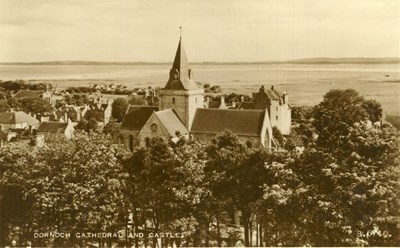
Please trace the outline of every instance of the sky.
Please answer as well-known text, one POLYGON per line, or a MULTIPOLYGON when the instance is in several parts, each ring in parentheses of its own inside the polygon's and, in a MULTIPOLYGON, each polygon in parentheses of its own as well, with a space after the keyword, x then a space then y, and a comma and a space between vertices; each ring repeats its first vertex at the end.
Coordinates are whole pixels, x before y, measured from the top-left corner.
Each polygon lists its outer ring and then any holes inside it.
POLYGON ((221 62, 277 61, 315 57, 400 57, 400 0, 212 0, 85 0, 0 0, 0 62, 23 62, 77 60, 94 61, 114 61, 121 62, 130 61, 169 62, 173 59, 179 39, 179 26, 183 28, 182 37, 189 61, 194 62, 214 61, 221 62))

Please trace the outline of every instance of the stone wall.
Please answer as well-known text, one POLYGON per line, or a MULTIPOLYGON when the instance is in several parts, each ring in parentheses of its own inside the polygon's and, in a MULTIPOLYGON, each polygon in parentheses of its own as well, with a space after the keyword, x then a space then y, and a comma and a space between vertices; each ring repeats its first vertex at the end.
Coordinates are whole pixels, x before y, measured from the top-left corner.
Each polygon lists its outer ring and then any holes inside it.
POLYGON ((199 89, 193 90, 188 91, 184 90, 162 90, 160 93, 160 110, 174 109, 179 117, 187 128, 190 130, 194 117, 197 108, 203 108, 204 96, 203 97, 204 91, 203 89, 199 89))
POLYGON ((146 146, 146 139, 149 139, 157 137, 161 138, 165 141, 169 141, 171 137, 167 131, 154 113, 150 116, 150 118, 149 119, 143 127, 141 131, 139 132, 140 146, 146 146), (156 125, 156 129, 152 128, 152 125, 156 125))

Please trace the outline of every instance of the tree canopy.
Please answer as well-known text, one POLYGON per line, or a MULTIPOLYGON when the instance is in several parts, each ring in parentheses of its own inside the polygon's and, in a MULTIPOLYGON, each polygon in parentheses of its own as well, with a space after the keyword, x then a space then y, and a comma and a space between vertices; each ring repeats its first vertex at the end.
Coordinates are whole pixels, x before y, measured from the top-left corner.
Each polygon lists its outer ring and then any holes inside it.
POLYGON ((116 98, 112 104, 112 116, 117 122, 121 122, 123 119, 125 115, 125 113, 129 105, 128 101, 124 98, 116 98))
POLYGON ((374 121, 379 120, 382 114, 382 110, 378 102, 371 100, 367 100, 360 96, 359 93, 352 89, 341 90, 341 89, 330 90, 330 91, 324 95, 323 101, 321 103, 314 107, 313 114, 314 121, 313 123, 318 132, 319 137, 319 145, 329 148, 331 146, 335 147, 340 145, 341 138, 348 135, 349 127, 351 127, 354 123, 366 120, 374 121))
POLYGON ((21 233, 18 245, 23 246, 28 240, 32 241, 33 232, 47 232, 58 230, 65 232, 113 232, 124 233, 124 238, 109 238, 105 239, 87 238, 54 239, 44 238, 34 240, 34 246, 86 246, 85 242, 125 246, 172 246, 173 241, 177 246, 234 246, 242 242, 246 246, 400 246, 400 133, 390 123, 384 122, 373 124, 369 121, 379 120, 381 112, 379 103, 365 99, 353 90, 333 90, 326 94, 323 101, 314 108, 310 119, 301 124, 293 135, 298 137, 284 137, 290 140, 300 139, 290 145, 284 144, 278 149, 269 150, 249 144, 243 144, 236 135, 228 130, 215 136, 209 143, 203 144, 191 139, 182 139, 174 144, 156 137, 148 140, 146 147, 139 147, 129 152, 112 143, 110 136, 118 130, 118 124, 112 123, 103 129, 104 133, 91 132, 87 128, 88 122, 77 125, 88 132, 80 132, 70 141, 58 142, 42 147, 5 147, 0 149, 0 188, 2 196, 1 216, 2 220, 0 245, 9 245, 17 226, 21 233), (163 233, 167 232, 183 234, 184 238, 132 238, 128 234, 139 233, 163 233), (301 154, 282 149, 306 141, 307 145, 301 154), (315 132, 319 136, 312 138, 310 132, 315 132))

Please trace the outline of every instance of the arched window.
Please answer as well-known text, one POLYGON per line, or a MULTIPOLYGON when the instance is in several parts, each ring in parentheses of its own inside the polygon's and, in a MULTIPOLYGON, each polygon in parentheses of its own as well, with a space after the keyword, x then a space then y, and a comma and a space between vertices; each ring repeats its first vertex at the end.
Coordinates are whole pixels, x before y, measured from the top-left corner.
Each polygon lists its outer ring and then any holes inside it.
POLYGON ((148 147, 149 147, 150 143, 150 139, 151 138, 147 137, 145 139, 145 146, 148 147))

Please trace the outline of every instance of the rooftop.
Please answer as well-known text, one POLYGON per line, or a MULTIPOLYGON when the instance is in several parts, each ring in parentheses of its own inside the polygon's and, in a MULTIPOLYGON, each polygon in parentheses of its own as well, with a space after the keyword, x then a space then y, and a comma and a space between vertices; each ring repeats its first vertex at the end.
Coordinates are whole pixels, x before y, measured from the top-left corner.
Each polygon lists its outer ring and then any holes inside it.
POLYGON ((64 132, 68 125, 67 123, 57 122, 42 122, 39 126, 37 131, 40 132, 56 132, 54 133, 60 132, 64 132))
POLYGON ((35 125, 39 124, 39 121, 26 113, 21 111, 18 111, 14 112, 8 112, 0 113, 0 124, 13 124, 26 123, 29 125, 35 125))
POLYGON ((187 90, 198 89, 197 85, 194 82, 191 77, 191 71, 189 68, 189 64, 183 47, 182 40, 180 39, 173 64, 173 65, 170 71, 170 76, 168 81, 164 88, 164 89, 175 90, 187 90))
POLYGON ((172 109, 168 109, 170 110, 156 111, 155 114, 163 125, 171 137, 172 137, 176 136, 176 132, 178 132, 183 135, 188 133, 187 129, 177 115, 172 109))
POLYGON ((13 96, 16 98, 23 98, 36 97, 40 97, 43 92, 44 91, 38 90, 20 90, 13 96))
POLYGON ((153 112, 157 111, 160 109, 158 107, 150 106, 130 105, 127 110, 126 114, 121 124, 121 128, 126 129, 141 130, 153 112))
POLYGON ((197 109, 195 115, 191 130, 192 133, 208 133, 213 134, 220 133, 228 129, 238 135, 255 136, 260 136, 264 120, 265 110, 247 110, 225 109, 197 109))

